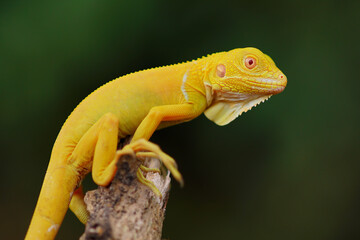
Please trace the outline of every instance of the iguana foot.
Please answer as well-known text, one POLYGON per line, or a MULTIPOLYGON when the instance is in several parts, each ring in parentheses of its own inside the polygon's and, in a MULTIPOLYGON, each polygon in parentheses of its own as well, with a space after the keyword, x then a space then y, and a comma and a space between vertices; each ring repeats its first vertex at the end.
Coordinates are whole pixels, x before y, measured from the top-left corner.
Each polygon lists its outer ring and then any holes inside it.
MULTIPOLYGON (((120 155, 130 154, 134 154, 139 158, 151 157, 158 158, 165 166, 171 173, 175 179, 179 182, 182 188, 184 183, 182 176, 178 170, 177 165, 174 159, 162 151, 159 146, 144 139, 140 139, 127 145, 123 149, 116 151, 116 156, 119 160, 120 155)), ((152 182, 145 178, 142 171, 147 172, 157 172, 161 173, 159 169, 155 169, 144 167, 146 166, 141 165, 137 172, 137 176, 140 182, 149 187, 157 196, 161 197, 161 193, 152 182)))
POLYGON ((162 199, 162 195, 160 191, 155 185, 153 182, 145 178, 142 172, 142 170, 140 166, 137 171, 137 177, 140 182, 148 187, 152 190, 155 195, 156 195, 161 199, 162 199))

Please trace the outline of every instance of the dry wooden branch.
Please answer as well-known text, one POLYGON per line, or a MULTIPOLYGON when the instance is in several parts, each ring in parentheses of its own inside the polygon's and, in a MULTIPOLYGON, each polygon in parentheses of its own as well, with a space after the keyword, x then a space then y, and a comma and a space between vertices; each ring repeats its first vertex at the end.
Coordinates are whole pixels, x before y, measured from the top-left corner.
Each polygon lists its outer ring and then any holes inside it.
MULTIPOLYGON (((146 178, 152 181, 157 187, 163 195, 162 199, 156 196, 149 188, 138 181, 136 176, 136 172, 141 162, 133 156, 129 155, 125 155, 119 160, 117 173, 111 184, 107 187, 99 187, 97 190, 89 191, 84 198, 91 216, 86 226, 84 233, 80 239, 83 240, 103 240, 107 239, 122 240, 157 240, 161 239, 162 229, 166 206, 169 194, 170 184, 170 180, 169 173, 166 177, 161 176, 157 173, 147 173, 146 178)), ((150 167, 157 167, 160 162, 156 159, 148 159, 146 165, 150 167)))

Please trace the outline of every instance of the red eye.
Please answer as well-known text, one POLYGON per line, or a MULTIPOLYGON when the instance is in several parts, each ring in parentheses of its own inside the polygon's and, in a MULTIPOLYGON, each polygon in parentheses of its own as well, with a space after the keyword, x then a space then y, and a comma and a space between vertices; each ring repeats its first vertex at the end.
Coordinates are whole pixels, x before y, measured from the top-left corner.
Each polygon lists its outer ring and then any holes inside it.
POLYGON ((253 69, 256 65, 256 59, 252 57, 247 57, 245 60, 245 66, 249 69, 253 69))

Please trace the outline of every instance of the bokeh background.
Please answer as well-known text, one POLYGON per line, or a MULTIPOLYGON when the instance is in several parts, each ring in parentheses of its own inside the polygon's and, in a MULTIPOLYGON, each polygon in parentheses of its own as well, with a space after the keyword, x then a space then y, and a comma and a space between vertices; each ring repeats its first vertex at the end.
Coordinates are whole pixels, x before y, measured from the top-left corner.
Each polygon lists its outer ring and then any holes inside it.
MULTIPOLYGON (((359 55, 360 1, 266 1, 162 1, 158 0, 120 1, 81 0, 43 1, 39 0, 25 1, 14 0, 0 2, 0 153, 1 157, 0 178, 0 219, 1 239, 23 239, 35 205, 54 141, 63 122, 75 106, 94 89, 114 78, 138 70, 190 60, 210 53, 248 46, 257 47, 271 56, 288 78, 288 85, 285 91, 243 115, 226 127, 219 127, 202 116, 190 122, 157 132, 152 139, 177 160, 186 182, 185 188, 180 189, 177 183, 173 183, 164 226, 163 237, 173 240, 184 239, 314 239, 318 240, 360 239, 360 139, 359 55)), ((84 228, 69 211, 58 235, 58 239, 78 239, 84 228)))

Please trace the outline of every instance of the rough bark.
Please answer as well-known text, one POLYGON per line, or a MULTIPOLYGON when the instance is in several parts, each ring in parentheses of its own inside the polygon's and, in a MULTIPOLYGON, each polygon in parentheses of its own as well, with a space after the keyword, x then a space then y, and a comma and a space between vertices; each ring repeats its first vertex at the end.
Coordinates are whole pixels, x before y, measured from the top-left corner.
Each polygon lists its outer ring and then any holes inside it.
MULTIPOLYGON (((136 172, 141 162, 132 155, 125 155, 119 160, 117 173, 111 184, 107 187, 100 187, 96 190, 90 191, 86 193, 85 200, 88 210, 90 213, 90 218, 86 226, 84 234, 79 238, 82 240, 108 239, 121 240, 157 240, 161 239, 162 229, 166 206, 169 194, 170 184, 170 180, 169 173, 166 177, 161 176, 157 173, 146 173, 146 178, 153 181, 162 194, 162 199, 156 196, 149 188, 138 181, 136 176, 136 172)), ((158 167, 160 162, 156 159, 149 159, 145 165, 151 167, 158 167)))

